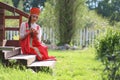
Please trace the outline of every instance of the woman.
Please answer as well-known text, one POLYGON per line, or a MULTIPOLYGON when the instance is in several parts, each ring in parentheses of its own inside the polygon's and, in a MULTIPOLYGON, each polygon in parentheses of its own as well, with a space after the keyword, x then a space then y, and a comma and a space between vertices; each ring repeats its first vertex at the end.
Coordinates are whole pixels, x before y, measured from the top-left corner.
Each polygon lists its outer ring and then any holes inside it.
POLYGON ((51 56, 52 57, 48 56, 48 54, 47 47, 41 44, 41 29, 39 25, 37 24, 36 23, 38 19, 38 17, 40 13, 40 12, 39 8, 32 8, 30 11, 30 16, 28 22, 23 22, 20 27, 20 44, 23 54, 29 54, 36 55, 38 61, 39 60, 56 60, 55 57, 51 56))

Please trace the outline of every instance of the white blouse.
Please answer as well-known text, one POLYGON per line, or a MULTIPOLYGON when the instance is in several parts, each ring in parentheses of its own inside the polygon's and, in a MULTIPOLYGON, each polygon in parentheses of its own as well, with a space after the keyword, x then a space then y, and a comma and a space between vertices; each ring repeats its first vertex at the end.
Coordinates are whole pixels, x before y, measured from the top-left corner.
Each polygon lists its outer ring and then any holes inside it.
MULTIPOLYGON (((38 34, 37 36, 40 42, 41 42, 42 32, 42 30, 40 26, 38 31, 37 28, 39 25, 35 23, 33 23, 32 25, 31 23, 31 28, 32 28, 36 30, 37 30, 38 34)), ((22 22, 20 28, 20 38, 23 38, 25 36, 26 32, 26 22, 22 22)))

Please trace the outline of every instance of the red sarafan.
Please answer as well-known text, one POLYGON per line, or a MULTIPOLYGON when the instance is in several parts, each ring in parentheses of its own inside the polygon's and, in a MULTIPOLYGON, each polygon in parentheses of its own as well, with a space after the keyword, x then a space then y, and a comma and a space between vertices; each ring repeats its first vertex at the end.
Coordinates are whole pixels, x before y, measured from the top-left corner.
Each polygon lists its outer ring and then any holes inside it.
MULTIPOLYGON (((48 50, 47 46, 43 45, 38 39, 36 34, 33 33, 34 36, 31 36, 31 34, 28 34, 24 39, 20 40, 20 44, 23 54, 29 54, 36 55, 38 61, 39 60, 55 60, 57 59, 53 56, 48 56, 48 53, 47 48, 48 50)), ((25 28, 26 26, 26 30, 24 31, 29 32, 31 31, 28 29, 28 24, 27 22, 25 28)), ((41 29, 39 27, 41 26, 37 26, 37 30, 41 29)))
POLYGON ((30 11, 30 16, 28 22, 23 22, 20 27, 20 44, 23 54, 29 54, 36 55, 38 61, 39 60, 55 60, 57 59, 53 56, 48 56, 48 50, 47 46, 46 46, 41 43, 41 38, 42 34, 41 27, 37 24, 36 23, 38 19, 40 13, 40 9, 38 8, 32 8, 30 11))

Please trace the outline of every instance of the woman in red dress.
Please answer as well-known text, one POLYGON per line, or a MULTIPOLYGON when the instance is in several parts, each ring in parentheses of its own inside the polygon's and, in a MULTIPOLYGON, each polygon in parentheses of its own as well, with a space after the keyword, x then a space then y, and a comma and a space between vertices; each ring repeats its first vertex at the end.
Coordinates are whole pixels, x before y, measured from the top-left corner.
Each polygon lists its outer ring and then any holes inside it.
POLYGON ((51 56, 48 56, 48 54, 47 47, 43 45, 42 46, 41 39, 41 27, 37 24, 36 23, 38 19, 38 17, 40 13, 40 9, 38 8, 32 8, 30 11, 30 16, 28 22, 23 22, 20 27, 20 44, 23 54, 29 54, 36 55, 38 61, 39 60, 56 60, 55 57, 51 56))

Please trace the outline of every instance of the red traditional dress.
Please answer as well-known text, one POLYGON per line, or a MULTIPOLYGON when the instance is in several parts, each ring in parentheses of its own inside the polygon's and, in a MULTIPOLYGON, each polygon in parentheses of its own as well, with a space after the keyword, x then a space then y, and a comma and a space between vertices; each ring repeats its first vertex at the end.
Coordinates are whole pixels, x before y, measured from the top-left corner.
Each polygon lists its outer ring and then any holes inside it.
MULTIPOLYGON (((38 35, 34 34, 33 34, 32 38, 30 34, 27 35, 24 39, 20 40, 20 44, 23 54, 29 54, 36 55, 38 61, 39 60, 56 60, 55 57, 51 57, 53 56, 49 57, 48 54, 47 47, 43 45, 42 44, 40 40, 41 39, 40 26, 39 27, 36 23, 30 26, 38 31, 38 35)), ((26 33, 30 31, 29 26, 28 28, 28 23, 27 22, 23 22, 21 25, 20 30, 20 37, 24 36, 26 33)))

